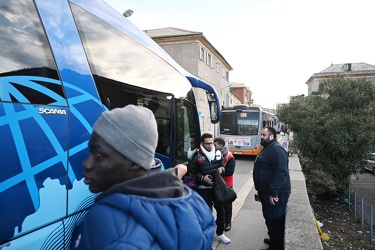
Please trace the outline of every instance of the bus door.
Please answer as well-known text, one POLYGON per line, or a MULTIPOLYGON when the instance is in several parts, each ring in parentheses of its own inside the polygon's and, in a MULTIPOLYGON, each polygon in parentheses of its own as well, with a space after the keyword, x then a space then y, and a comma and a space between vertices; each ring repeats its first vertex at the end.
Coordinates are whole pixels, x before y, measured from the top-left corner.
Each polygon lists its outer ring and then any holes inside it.
MULTIPOLYGON (((0 45, 3 49, 0 66, 0 177, 0 244, 14 237, 18 237, 43 226, 55 222, 57 218, 63 218, 66 214, 66 206, 67 194, 65 186, 69 144, 68 131, 70 114, 65 94, 47 38, 33 1, 8 1, 1 4, 0 11, 9 20, 0 22, 0 45)), ((32 248, 33 242, 38 240, 30 238, 26 246, 32 248)))

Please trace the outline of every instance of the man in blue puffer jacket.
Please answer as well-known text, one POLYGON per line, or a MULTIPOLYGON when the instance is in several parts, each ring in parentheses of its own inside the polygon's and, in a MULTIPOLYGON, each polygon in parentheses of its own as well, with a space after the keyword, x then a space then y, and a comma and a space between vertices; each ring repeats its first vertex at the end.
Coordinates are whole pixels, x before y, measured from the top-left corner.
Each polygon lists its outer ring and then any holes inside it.
POLYGON ((74 232, 71 244, 71 249, 207 249, 212 249, 215 226, 213 215, 202 198, 183 184, 177 175, 183 175, 187 167, 179 165, 175 168, 149 175, 148 172, 154 160, 154 154, 158 141, 157 126, 153 113, 149 109, 132 105, 123 108, 119 108, 103 113, 95 124, 89 143, 90 154, 83 164, 85 171, 83 175, 92 193, 100 193, 81 224, 74 232))

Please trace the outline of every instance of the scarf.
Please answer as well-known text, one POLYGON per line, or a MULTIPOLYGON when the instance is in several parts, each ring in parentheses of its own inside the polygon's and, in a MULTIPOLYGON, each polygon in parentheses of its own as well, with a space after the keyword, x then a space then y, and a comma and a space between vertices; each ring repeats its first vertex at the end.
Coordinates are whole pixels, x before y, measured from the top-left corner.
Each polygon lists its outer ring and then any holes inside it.
POLYGON ((208 151, 201 145, 200 144, 200 148, 202 151, 207 157, 210 161, 214 160, 215 158, 215 151, 214 149, 210 151, 208 151))
POLYGON ((227 155, 229 150, 228 144, 226 143, 220 150, 223 156, 227 155))

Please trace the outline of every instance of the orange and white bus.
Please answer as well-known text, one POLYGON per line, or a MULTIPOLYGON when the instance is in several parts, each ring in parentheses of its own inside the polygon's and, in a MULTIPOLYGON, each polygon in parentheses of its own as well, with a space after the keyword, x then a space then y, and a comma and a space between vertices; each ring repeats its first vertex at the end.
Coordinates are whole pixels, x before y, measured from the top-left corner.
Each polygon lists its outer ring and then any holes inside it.
POLYGON ((260 107, 256 106, 240 105, 230 107, 225 107, 221 110, 220 131, 220 136, 228 143, 229 149, 233 154, 244 155, 258 155, 262 148, 260 143, 261 137, 261 131, 263 127, 274 125, 274 119, 272 114, 265 111, 260 107))

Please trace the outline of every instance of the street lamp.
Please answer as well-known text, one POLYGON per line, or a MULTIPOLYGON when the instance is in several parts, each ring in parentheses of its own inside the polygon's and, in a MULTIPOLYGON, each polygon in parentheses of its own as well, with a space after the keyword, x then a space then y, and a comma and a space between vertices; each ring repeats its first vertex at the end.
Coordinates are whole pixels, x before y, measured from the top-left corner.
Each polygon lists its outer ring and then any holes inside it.
POLYGON ((133 10, 129 9, 127 10, 122 14, 124 15, 122 16, 129 17, 135 12, 133 10))
POLYGON ((221 88, 220 87, 220 92, 222 95, 222 90, 226 88, 231 88, 232 87, 231 83, 230 85, 225 86, 221 88))
MULTIPOLYGON (((228 92, 224 92, 224 94, 227 96, 224 96, 224 98, 222 106, 225 106, 225 102, 226 104, 227 105, 228 105, 229 99, 229 95, 226 93, 228 92)), ((223 92, 222 90, 226 88, 228 88, 230 91, 232 86, 231 84, 228 85, 221 88, 220 89, 220 93, 221 97, 223 97, 223 92)))

